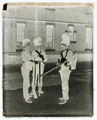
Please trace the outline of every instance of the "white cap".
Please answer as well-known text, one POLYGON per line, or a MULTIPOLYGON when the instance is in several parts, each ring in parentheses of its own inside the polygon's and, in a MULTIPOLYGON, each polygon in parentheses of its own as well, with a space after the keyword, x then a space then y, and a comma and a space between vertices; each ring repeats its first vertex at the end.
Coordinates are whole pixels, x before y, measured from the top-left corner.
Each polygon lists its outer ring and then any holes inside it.
POLYGON ((42 39, 39 37, 38 37, 34 39, 34 44, 35 46, 39 46, 42 45, 42 39))
POLYGON ((70 44, 70 38, 68 34, 62 34, 62 38, 61 36, 62 39, 61 44, 63 44, 69 46, 70 44))
POLYGON ((30 39, 24 38, 26 39, 23 39, 22 43, 23 41, 23 47, 28 43, 30 43, 30 39))

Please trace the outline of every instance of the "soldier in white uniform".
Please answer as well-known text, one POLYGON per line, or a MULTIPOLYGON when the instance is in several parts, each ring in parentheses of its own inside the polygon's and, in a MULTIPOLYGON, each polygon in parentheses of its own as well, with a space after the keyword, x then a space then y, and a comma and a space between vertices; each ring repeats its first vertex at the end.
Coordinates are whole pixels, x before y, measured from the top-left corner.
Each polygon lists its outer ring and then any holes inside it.
POLYGON ((32 83, 32 87, 33 85, 32 89, 33 87, 35 92, 36 88, 36 87, 38 83, 38 96, 41 96, 39 95, 44 94, 43 89, 42 91, 43 83, 43 79, 42 81, 43 78, 39 75, 42 75, 44 71, 45 62, 47 61, 47 57, 45 51, 41 49, 42 41, 43 40, 39 37, 38 37, 34 39, 34 44, 36 48, 33 52, 32 50, 32 56, 34 59, 35 62, 36 60, 36 65, 34 71, 35 69, 35 78, 33 82, 32 83))
POLYGON ((21 54, 22 58, 22 61, 23 63, 21 67, 21 71, 23 78, 23 96, 26 102, 28 103, 32 103, 31 97, 28 90, 30 86, 30 82, 29 75, 30 71, 32 71, 32 70, 35 65, 34 61, 33 63, 32 61, 31 63, 32 57, 29 50, 30 42, 30 40, 28 39, 24 39, 23 42, 23 50, 21 54))
POLYGON ((59 63, 63 63, 61 66, 59 71, 61 79, 62 94, 62 97, 59 98, 60 101, 59 102, 60 105, 64 104, 68 101, 66 100, 69 100, 69 79, 71 71, 71 67, 73 60, 73 53, 68 47, 70 44, 70 38, 67 32, 67 30, 65 34, 62 34, 62 37, 61 46, 63 50, 61 51, 60 60, 59 58, 59 63))

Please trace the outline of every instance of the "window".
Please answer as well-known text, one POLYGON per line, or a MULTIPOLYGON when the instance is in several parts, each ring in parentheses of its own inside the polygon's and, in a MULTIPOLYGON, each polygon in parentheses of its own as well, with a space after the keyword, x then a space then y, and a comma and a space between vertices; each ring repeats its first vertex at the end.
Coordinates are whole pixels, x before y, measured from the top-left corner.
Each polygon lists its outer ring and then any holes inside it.
POLYGON ((20 49, 22 49, 22 41, 25 37, 25 26, 26 28, 25 23, 17 23, 17 27, 16 25, 17 29, 17 50, 20 49))
POLYGON ((92 44, 93 40, 93 32, 92 27, 86 27, 86 49, 84 50, 92 50, 92 48, 93 42, 92 44))
POLYGON ((54 25, 46 25, 46 49, 54 49, 54 25))
POLYGON ((68 30, 70 37, 71 42, 75 41, 74 40, 73 35, 73 25, 69 25, 68 30))
POLYGON ((69 25, 68 28, 68 30, 70 38, 71 43, 76 43, 77 41, 77 33, 78 32, 74 31, 74 26, 73 25, 69 25))
POLYGON ((78 32, 74 31, 73 43, 76 43, 77 41, 77 33, 78 32))

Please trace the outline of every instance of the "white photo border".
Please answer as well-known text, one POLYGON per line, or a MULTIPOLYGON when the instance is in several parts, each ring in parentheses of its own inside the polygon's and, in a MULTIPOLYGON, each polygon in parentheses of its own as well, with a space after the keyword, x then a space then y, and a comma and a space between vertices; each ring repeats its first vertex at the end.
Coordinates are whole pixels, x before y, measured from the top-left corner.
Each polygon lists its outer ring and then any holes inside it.
POLYGON ((97 82, 97 73, 96 75, 97 67, 97 46, 96 48, 97 42, 97 0, 13 0, 15 1, 11 0, 1 0, 0 3, 0 41, 1 39, 0 46, 0 81, 1 79, 0 84, 0 120, 5 120, 9 119, 11 120, 15 119, 13 120, 19 120, 17 119, 21 120, 23 119, 28 120, 32 119, 34 120, 38 119, 36 120, 45 120, 45 118, 49 120, 59 120, 57 119, 65 120, 63 119, 68 120, 77 120, 75 119, 80 120, 96 120, 97 118, 97 86, 96 88, 97 82), (63 2, 70 3, 68 2, 77 3, 75 2, 79 3, 77 2, 82 3, 94 3, 94 15, 93 19, 94 18, 93 22, 94 30, 93 35, 94 33, 93 47, 94 51, 93 49, 93 75, 94 80, 93 83, 94 93, 93 98, 94 96, 93 107, 93 115, 94 113, 93 117, 32 117, 34 118, 30 117, 4 117, 3 114, 3 95, 2 86, 3 82, 2 80, 3 76, 2 71, 3 71, 2 67, 3 57, 2 53, 3 55, 2 44, 3 46, 2 41, 2 36, 3 38, 2 31, 2 12, 3 4, 6 3, 27 3, 29 2, 63 2))

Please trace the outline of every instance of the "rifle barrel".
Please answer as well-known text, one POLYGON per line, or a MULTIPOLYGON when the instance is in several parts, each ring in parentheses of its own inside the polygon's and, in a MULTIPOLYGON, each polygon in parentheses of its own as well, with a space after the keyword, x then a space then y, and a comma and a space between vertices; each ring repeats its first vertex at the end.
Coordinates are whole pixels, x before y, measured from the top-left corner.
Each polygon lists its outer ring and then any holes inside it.
POLYGON ((66 61, 53 68, 41 75, 42 77, 48 74, 56 69, 61 66, 61 65, 66 63, 68 61, 66 61))

